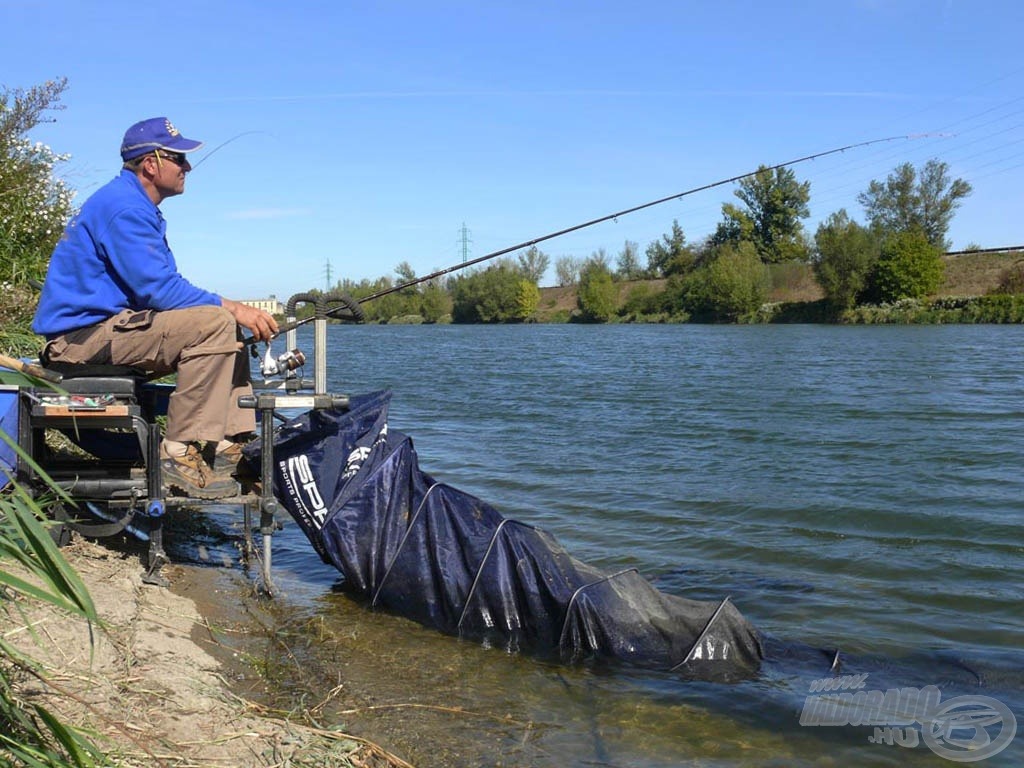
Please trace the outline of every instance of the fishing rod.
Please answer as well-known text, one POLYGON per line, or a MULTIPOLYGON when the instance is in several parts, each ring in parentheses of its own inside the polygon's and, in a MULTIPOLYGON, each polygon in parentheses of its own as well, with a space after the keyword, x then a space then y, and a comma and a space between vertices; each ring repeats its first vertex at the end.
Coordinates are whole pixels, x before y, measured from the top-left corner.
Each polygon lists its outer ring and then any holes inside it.
MULTIPOLYGON (((907 134, 875 139, 851 144, 808 155, 700 186, 635 206, 531 239, 431 273, 373 293, 352 302, 359 305, 451 273, 548 240, 630 214, 703 191, 734 182, 756 174, 762 170, 772 171, 830 155, 858 148, 891 141, 925 137, 931 134, 907 134)), ((347 302, 325 312, 327 317, 337 318, 346 311, 352 316, 357 308, 347 302)), ((314 316, 280 326, 277 335, 295 329, 315 320, 314 316)), ((242 341, 244 345, 254 344, 256 340, 251 337, 242 341)))

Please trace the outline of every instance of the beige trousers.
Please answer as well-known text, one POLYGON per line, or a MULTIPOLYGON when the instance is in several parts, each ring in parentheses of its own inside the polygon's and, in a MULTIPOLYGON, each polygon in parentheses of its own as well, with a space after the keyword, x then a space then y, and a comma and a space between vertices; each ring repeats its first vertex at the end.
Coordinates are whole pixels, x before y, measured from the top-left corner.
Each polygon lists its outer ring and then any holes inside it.
POLYGON ((239 330, 232 315, 224 307, 200 306, 185 309, 162 311, 147 310, 139 311, 126 310, 103 322, 53 339, 46 345, 46 354, 52 362, 123 365, 136 367, 159 374, 177 371, 177 385, 168 405, 166 439, 180 442, 215 441, 255 430, 255 410, 238 408, 238 396, 252 393, 246 350, 238 348, 239 330))

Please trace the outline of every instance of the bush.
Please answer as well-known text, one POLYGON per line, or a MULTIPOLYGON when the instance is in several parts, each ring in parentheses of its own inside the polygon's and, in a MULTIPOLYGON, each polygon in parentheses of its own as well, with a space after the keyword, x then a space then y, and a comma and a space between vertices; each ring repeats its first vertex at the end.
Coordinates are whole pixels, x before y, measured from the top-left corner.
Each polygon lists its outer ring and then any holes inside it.
POLYGON ((38 292, 24 285, 0 282, 0 352, 16 357, 23 356, 34 356, 40 351, 41 341, 29 328, 38 300, 38 292))
POLYGON ((523 277, 518 281, 516 303, 516 319, 526 321, 531 319, 535 320, 540 301, 540 291, 536 283, 531 279, 523 277))
POLYGON ((1001 275, 998 287, 991 292, 994 294, 1024 294, 1024 259, 1006 268, 1001 275))
POLYGON ((2 324, 5 333, 27 334, 38 297, 26 287, 29 279, 43 279, 50 256, 72 211, 73 191, 53 175, 55 166, 70 156, 56 154, 47 146, 30 140, 27 134, 43 121, 45 112, 60 109, 59 100, 67 81, 62 79, 28 89, 0 90, 0 283, 4 284, 0 300, 3 306, 2 324))
POLYGON ((736 321, 757 311, 765 301, 771 286, 770 275, 752 243, 743 241, 736 245, 728 244, 720 247, 710 262, 679 281, 671 282, 666 291, 675 291, 676 301, 672 303, 673 309, 679 308, 698 319, 714 321, 736 321))
POLYGON ((388 319, 386 324, 391 325, 419 325, 424 323, 423 315, 415 314, 396 316, 388 319))
POLYGON ((897 302, 879 305, 865 304, 844 312, 840 316, 840 322, 852 324, 894 324, 898 323, 933 324, 1024 323, 1024 295, 993 294, 979 297, 941 297, 930 300, 912 299, 903 299, 897 302))
POLYGON ((776 302, 764 304, 750 317, 750 322, 763 323, 791 324, 796 323, 824 323, 835 322, 837 315, 834 305, 826 299, 816 301, 776 302))
POLYGON ((48 260, 72 211, 72 190, 53 175, 56 165, 67 160, 69 156, 56 154, 48 146, 29 140, 28 135, 43 120, 46 112, 60 109, 59 100, 67 81, 62 79, 24 90, 0 88, 0 351, 16 356, 36 354, 41 342, 31 331, 30 325, 38 300, 37 291, 29 286, 29 281, 44 277, 48 260))
POLYGON ((973 305, 977 318, 972 322, 999 323, 1024 323, 1024 294, 1004 294, 977 297, 973 305))
POLYGON ((650 319, 652 318, 664 318, 667 309, 665 292, 659 290, 655 291, 648 283, 639 283, 632 286, 628 289, 626 298, 619 310, 619 314, 625 319, 640 322, 664 322, 663 319, 650 319))
POLYGON ((420 313, 426 323, 443 323, 447 317, 449 322, 452 310, 452 300, 447 290, 435 281, 431 281, 422 287, 420 294, 420 313))
POLYGON ((818 229, 815 235, 816 260, 814 264, 815 274, 829 301, 839 310, 853 307, 867 286, 870 275, 879 255, 879 246, 876 236, 868 229, 850 220, 844 209, 830 216, 818 229))
POLYGON ((522 322, 535 314, 539 303, 539 290, 517 269, 507 263, 501 263, 456 279, 453 286, 452 318, 455 323, 499 323, 522 322))
POLYGON ((880 303, 891 303, 907 298, 921 298, 934 292, 942 282, 944 271, 941 249, 931 245, 923 232, 916 230, 908 230, 890 235, 883 243, 879 257, 872 272, 870 292, 871 297, 880 303))
POLYGON ((844 312, 841 317, 843 322, 854 324, 881 324, 914 323, 926 305, 918 299, 904 299, 896 302, 883 304, 863 304, 844 312))
POLYGON ((617 308, 617 297, 618 291, 613 279, 611 272, 605 264, 597 260, 591 260, 581 269, 577 301, 581 313, 580 318, 583 322, 607 322, 615 316, 617 308))

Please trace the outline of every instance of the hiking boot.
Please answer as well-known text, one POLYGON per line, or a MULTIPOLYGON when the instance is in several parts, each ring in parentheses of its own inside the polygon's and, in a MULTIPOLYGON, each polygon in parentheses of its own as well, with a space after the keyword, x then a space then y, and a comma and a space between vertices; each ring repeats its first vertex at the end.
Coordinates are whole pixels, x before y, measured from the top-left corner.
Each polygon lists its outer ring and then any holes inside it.
POLYGON ((221 475, 240 477, 251 477, 255 474, 244 457, 242 451, 243 443, 233 442, 226 449, 214 453, 210 463, 214 472, 221 475))
POLYGON ((208 460, 214 472, 221 476, 229 476, 237 480, 242 494, 260 494, 262 489, 259 469, 254 467, 245 457, 242 450, 243 442, 232 442, 228 447, 219 452, 215 452, 215 443, 207 443, 207 452, 208 460))
POLYGON ((201 453, 196 445, 190 443, 184 456, 176 457, 163 456, 161 460, 161 473, 165 488, 177 490, 187 497, 201 499, 219 499, 237 495, 239 490, 237 483, 226 473, 218 473, 204 461, 201 453))

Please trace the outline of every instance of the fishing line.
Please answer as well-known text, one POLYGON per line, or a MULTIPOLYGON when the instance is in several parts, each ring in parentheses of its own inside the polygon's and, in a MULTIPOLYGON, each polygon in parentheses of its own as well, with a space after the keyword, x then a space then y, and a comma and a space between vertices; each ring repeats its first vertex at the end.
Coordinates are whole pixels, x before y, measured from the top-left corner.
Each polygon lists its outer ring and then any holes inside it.
POLYGON ((193 165, 190 163, 192 170, 194 170, 219 150, 238 139, 248 135, 266 133, 267 131, 253 130, 237 134, 237 135, 225 141, 207 153, 193 165))
MULTIPOLYGON (((354 301, 359 305, 405 289, 512 252, 531 247, 542 242, 646 209, 685 197, 703 191, 738 181, 765 170, 772 171, 831 155, 862 147, 899 140, 906 140, 930 137, 934 134, 905 134, 854 143, 801 157, 720 180, 612 213, 522 242, 434 272, 376 292, 354 301)), ((313 321, 315 316, 280 326, 278 334, 292 330, 313 321)), ((346 311, 351 312, 351 308, 343 305, 325 312, 328 317, 336 317, 346 311)), ((247 345, 256 342, 252 337, 242 341, 247 345)))

